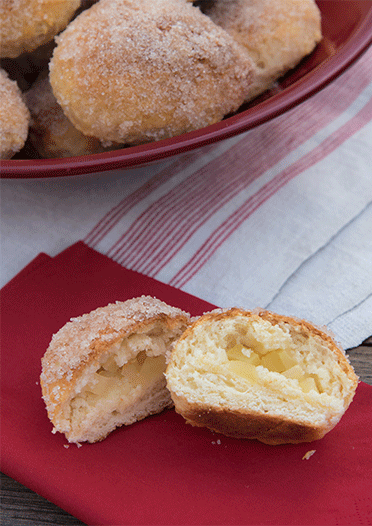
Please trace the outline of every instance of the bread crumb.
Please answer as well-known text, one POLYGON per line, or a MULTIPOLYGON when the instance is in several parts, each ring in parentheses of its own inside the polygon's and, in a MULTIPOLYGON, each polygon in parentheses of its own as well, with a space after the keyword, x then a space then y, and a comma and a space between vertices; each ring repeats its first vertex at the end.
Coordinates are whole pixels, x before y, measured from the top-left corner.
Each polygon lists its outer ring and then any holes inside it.
POLYGON ((309 450, 302 458, 302 460, 309 460, 312 455, 317 451, 315 450, 309 450))

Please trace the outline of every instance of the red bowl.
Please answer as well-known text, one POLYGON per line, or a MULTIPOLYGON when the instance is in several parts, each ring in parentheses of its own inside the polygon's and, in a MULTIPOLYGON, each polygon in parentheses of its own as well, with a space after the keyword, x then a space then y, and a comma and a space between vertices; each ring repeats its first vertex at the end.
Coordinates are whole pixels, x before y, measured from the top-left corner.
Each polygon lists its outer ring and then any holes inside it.
POLYGON ((1 178, 31 178, 69 176, 118 169, 126 169, 152 163, 183 152, 234 136, 253 128, 285 112, 323 88, 338 76, 358 58, 372 43, 372 0, 317 0, 322 16, 323 39, 311 55, 306 58, 293 70, 280 80, 275 90, 269 91, 248 105, 242 106, 238 112, 213 125, 168 139, 147 144, 99 154, 59 159, 29 159, 25 160, 13 159, 1 162, 1 178))

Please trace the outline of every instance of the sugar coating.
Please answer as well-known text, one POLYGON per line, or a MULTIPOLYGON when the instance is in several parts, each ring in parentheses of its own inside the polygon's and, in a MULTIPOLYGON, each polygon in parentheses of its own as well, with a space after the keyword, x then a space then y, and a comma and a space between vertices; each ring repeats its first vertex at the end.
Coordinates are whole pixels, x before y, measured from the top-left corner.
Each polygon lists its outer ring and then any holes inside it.
POLYGON ((139 330, 148 323, 159 318, 171 325, 173 319, 176 324, 181 320, 188 321, 190 317, 188 313, 150 296, 143 296, 122 302, 119 301, 97 309, 91 312, 72 319, 67 323, 53 336, 48 348, 42 359, 42 370, 41 379, 44 385, 54 382, 66 375, 70 375, 74 370, 106 350, 115 343, 131 333, 139 330))
POLYGON ((221 27, 239 43, 243 46, 253 59, 258 69, 258 74, 255 81, 256 87, 251 93, 255 96, 272 86, 275 80, 297 65, 305 56, 312 52, 316 45, 322 39, 321 24, 321 13, 314 0, 250 0, 213 0, 213 2, 206 2, 204 12, 216 24, 221 27))
POLYGON ((22 94, 16 82, 9 79, 8 75, 4 70, 0 69, 0 158, 5 159, 10 158, 22 148, 27 138, 29 125, 30 115, 22 96, 22 94))
POLYGON ((221 120, 226 114, 236 111, 247 97, 256 72, 254 64, 246 52, 224 31, 192 5, 181 0, 144 0, 140 3, 133 0, 102 0, 78 16, 57 39, 57 46, 50 64, 50 77, 54 94, 69 118, 79 130, 102 140, 133 144, 161 139, 203 127, 221 120))
POLYGON ((66 27, 75 12, 80 6, 80 0, 0 0, 0 39, 1 43, 0 52, 0 57, 6 57, 15 58, 23 53, 32 51, 43 44, 52 40, 55 35, 66 27))

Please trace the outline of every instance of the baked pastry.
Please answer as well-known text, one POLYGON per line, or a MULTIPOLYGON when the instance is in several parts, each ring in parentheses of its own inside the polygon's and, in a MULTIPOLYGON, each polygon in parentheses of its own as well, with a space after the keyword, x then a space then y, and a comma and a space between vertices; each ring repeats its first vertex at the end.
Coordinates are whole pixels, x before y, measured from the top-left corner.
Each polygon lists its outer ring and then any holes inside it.
POLYGON ((56 100, 51 88, 48 76, 45 76, 38 79, 25 94, 25 98, 32 118, 29 133, 28 142, 36 153, 43 158, 62 158, 100 153, 108 150, 106 149, 97 138, 86 136, 75 128, 65 115, 62 109, 56 100))
POLYGON ((16 153, 21 150, 24 145, 28 135, 30 116, 29 112, 25 103, 21 92, 16 82, 9 79, 8 75, 4 70, 0 68, 0 159, 9 159, 16 153))
POLYGON ((118 426, 129 425, 150 415, 160 412, 172 403, 166 384, 164 374, 167 358, 173 343, 182 333, 189 323, 189 315, 177 308, 171 307, 155 298, 144 296, 112 304, 71 320, 54 335, 42 360, 41 387, 49 418, 54 425, 54 431, 63 432, 70 443, 101 441, 118 426))
POLYGON ((188 328, 175 345, 166 372, 167 384, 177 411, 192 425, 205 427, 232 437, 255 439, 268 444, 299 443, 320 439, 336 425, 352 401, 357 386, 358 380, 346 356, 330 335, 305 321, 279 315, 263 310, 249 311, 233 308, 228 310, 216 310, 202 316, 188 328))
POLYGON ((104 143, 138 144, 166 138, 207 126, 221 120, 227 114, 236 111, 248 96, 255 76, 255 66, 248 55, 235 40, 192 5, 182 0, 107 0, 101 0, 79 15, 56 40, 57 44, 50 65, 50 79, 53 91, 68 118, 81 133, 99 138, 104 143))
POLYGON ((320 11, 314 0, 207 0, 205 3, 201 2, 201 7, 206 15, 210 17, 213 22, 221 27, 246 49, 258 68, 258 74, 255 81, 255 89, 251 91, 250 98, 256 96, 272 86, 273 82, 296 66, 305 56, 311 53, 322 37, 320 11))
POLYGON ((13 58, 17 57, 23 53, 32 51, 53 39, 55 35, 65 28, 77 9, 80 7, 80 0, 0 0, 0 57, 8 57, 13 58))

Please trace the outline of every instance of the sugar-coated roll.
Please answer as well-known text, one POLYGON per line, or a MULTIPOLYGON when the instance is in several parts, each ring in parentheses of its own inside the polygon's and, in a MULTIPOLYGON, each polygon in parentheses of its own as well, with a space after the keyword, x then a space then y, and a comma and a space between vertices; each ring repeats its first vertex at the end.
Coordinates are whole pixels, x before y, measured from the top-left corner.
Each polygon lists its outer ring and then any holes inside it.
POLYGON ((30 52, 53 39, 55 35, 65 28, 76 11, 80 6, 80 0, 0 0, 0 57, 7 57, 14 58, 26 52, 30 52))
POLYGON ((28 135, 30 115, 20 90, 16 82, 9 79, 7 73, 2 69, 0 69, 0 159, 9 159, 16 153, 21 150, 24 145, 28 135))
POLYGON ((36 153, 43 158, 62 158, 100 153, 108 149, 103 147, 99 140, 93 137, 86 136, 74 127, 65 115, 62 109, 56 100, 51 88, 48 76, 45 76, 38 79, 25 94, 26 101, 32 118, 29 133, 28 142, 36 153))
POLYGON ((329 334, 305 321, 278 315, 264 310, 248 311, 234 308, 227 310, 216 310, 202 316, 188 328, 175 345, 166 373, 167 383, 176 409, 191 425, 205 427, 232 437, 256 439, 268 444, 299 443, 320 439, 336 425, 352 401, 358 383, 358 379, 345 354, 329 334))
POLYGON ((41 387, 49 418, 54 425, 54 431, 63 432, 70 443, 101 441, 118 426, 129 425, 152 414, 158 413, 172 404, 169 392, 166 388, 164 373, 172 344, 184 331, 190 320, 189 314, 148 295, 122 302, 116 302, 71 320, 54 335, 42 360, 41 387))
POLYGON ((248 96, 257 71, 250 57, 234 39, 191 4, 180 0, 101 0, 77 17, 57 39, 57 44, 50 66, 50 79, 54 94, 69 119, 82 133, 96 137, 105 143, 110 142, 136 144, 163 139, 204 127, 219 121, 226 115, 237 110, 248 96))
POLYGON ((321 19, 320 11, 314 0, 208 0, 200 3, 205 13, 246 49, 257 65, 258 73, 255 83, 255 88, 250 95, 255 96, 266 90, 280 77, 293 68, 307 55, 312 52, 322 38, 321 19))

